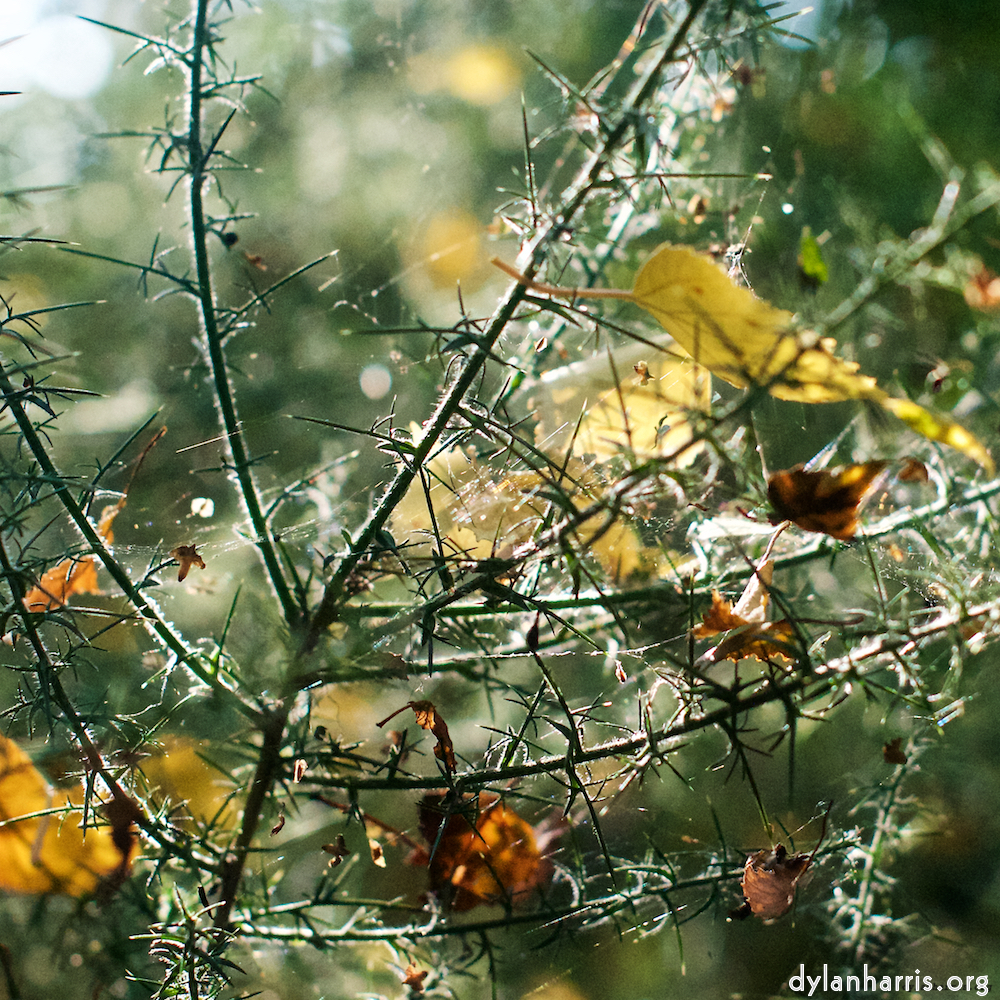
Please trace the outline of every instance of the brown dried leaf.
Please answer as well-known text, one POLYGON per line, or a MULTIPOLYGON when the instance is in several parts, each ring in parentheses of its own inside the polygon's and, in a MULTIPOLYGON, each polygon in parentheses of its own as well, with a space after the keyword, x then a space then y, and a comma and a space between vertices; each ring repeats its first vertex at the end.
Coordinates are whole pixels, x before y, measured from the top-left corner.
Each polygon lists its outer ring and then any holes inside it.
POLYGON ((908 758, 902 748, 903 737, 896 737, 883 745, 883 757, 886 763, 897 765, 906 765, 908 758))
POLYGON ((732 603, 721 596, 718 591, 713 590, 711 607, 703 615, 702 624, 694 627, 693 634, 696 638, 707 638, 743 625, 747 624, 746 620, 733 614, 732 603))
POLYGON ((758 625, 750 625, 740 630, 734 630, 721 641, 710 654, 712 659, 717 662, 724 659, 737 660, 754 657, 765 662, 776 657, 780 657, 790 662, 794 659, 791 651, 795 650, 797 635, 794 626, 787 619, 774 622, 768 622, 758 625))
POLYGON ((436 709, 433 703, 429 701, 410 701, 402 708, 376 724, 381 727, 406 708, 410 708, 414 711, 417 723, 420 727, 431 732, 438 739, 434 749, 434 754, 443 764, 448 774, 453 774, 457 766, 454 750, 447 725, 436 709))
POLYGON ((872 461, 831 470, 807 470, 800 466, 773 474, 768 481, 768 496, 774 511, 774 522, 787 520, 808 531, 827 534, 839 540, 852 539, 858 527, 857 516, 859 507, 887 465, 885 461, 872 461))
POLYGON ((178 582, 182 582, 186 577, 192 568, 205 569, 206 565, 203 559, 197 551, 196 546, 192 545, 180 545, 170 551, 170 556, 179 562, 178 577, 178 582))
POLYGON ((413 963, 406 967, 402 984, 409 987, 415 993, 419 994, 423 992, 423 984, 428 974, 428 970, 420 970, 413 963))
POLYGON ((746 902, 753 914, 763 920, 775 919, 787 913, 792 907, 799 882, 811 864, 812 854, 788 855, 783 845, 779 844, 772 850, 762 850, 749 855, 745 865, 741 886, 746 902))
MULTIPOLYGON (((86 555, 64 560, 46 572, 37 585, 30 589, 23 600, 28 611, 41 612, 65 605, 74 594, 100 593, 94 556, 86 555)), ((97 527, 98 533, 109 545, 113 540, 112 525, 117 514, 124 508, 124 496, 119 503, 105 508, 97 527)))
POLYGON ((347 847, 343 835, 338 835, 336 839, 335 843, 322 845, 322 850, 326 853, 332 855, 329 865, 330 868, 338 867, 341 863, 344 857, 348 856, 351 852, 347 847))
POLYGON ((929 478, 928 470, 925 464, 916 458, 910 457, 905 459, 903 466, 898 474, 898 480, 905 482, 927 482, 929 478))
POLYGON ((735 607, 714 590, 710 609, 703 615, 703 622, 691 631, 696 638, 707 638, 724 632, 728 633, 720 643, 705 655, 715 663, 725 659, 738 660, 749 657, 755 657, 765 662, 776 657, 792 660, 789 649, 795 645, 796 631, 789 621, 767 622, 766 617, 773 574, 773 560, 769 559, 770 545, 764 557, 749 579, 735 607))

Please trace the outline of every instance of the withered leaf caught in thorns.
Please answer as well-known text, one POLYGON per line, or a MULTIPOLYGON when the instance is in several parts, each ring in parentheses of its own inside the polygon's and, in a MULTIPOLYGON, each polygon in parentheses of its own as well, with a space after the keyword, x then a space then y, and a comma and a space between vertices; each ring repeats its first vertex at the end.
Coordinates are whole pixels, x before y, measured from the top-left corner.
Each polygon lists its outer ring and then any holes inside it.
POLYGON ((464 911, 483 904, 504 902, 514 906, 526 902, 534 891, 548 884, 555 869, 544 853, 550 841, 558 836, 558 831, 543 831, 533 828, 495 795, 489 794, 459 799, 449 792, 426 795, 420 805, 420 831, 429 848, 416 850, 407 862, 428 867, 431 891, 451 910, 464 911))
POLYGON ((766 621, 773 571, 773 561, 765 556, 752 575, 735 607, 714 590, 710 608, 704 613, 702 623, 691 629, 695 638, 710 637, 724 632, 728 633, 706 656, 712 663, 727 659, 737 661, 751 656, 765 662, 777 656, 791 661, 797 638, 794 626, 786 619, 773 622, 766 621))
POLYGON ((180 545, 170 551, 170 556, 179 562, 178 577, 178 582, 182 582, 186 577, 192 568, 205 569, 206 565, 202 557, 197 551, 196 545, 180 545))
POLYGON ((335 868, 339 866, 344 858, 351 853, 347 847, 343 835, 338 835, 334 844, 324 844, 321 849, 326 853, 332 855, 329 865, 330 868, 335 868))
POLYGON ((422 728, 429 731, 438 739, 433 751, 449 775, 454 774, 457 766, 454 749, 447 725, 431 701, 411 701, 377 724, 380 728, 401 712, 408 708, 414 711, 417 724, 422 728))
POLYGON ((760 850, 750 855, 745 864, 741 887, 745 901, 741 907, 731 912, 730 917, 734 919, 744 919, 752 914, 763 920, 771 920, 782 916, 791 909, 799 882, 810 866, 813 854, 802 854, 788 855, 784 846, 779 844, 772 850, 760 850))
POLYGON ((409 987, 413 993, 422 994, 424 981, 428 974, 428 970, 419 970, 418 967, 411 963, 405 970, 404 977, 402 984, 409 987))
MULTIPOLYGON (((24 604, 28 611, 41 612, 65 606, 73 595, 100 593, 95 559, 93 555, 83 555, 65 559, 50 569, 42 576, 37 585, 31 588, 24 597, 24 604)), ((137 459, 130 479, 117 503, 104 508, 96 528, 98 535, 108 547, 114 542, 113 523, 126 504, 129 490, 146 457, 167 431, 164 426, 154 435, 137 459)))
POLYGON ((773 474, 768 481, 768 497, 774 512, 773 522, 788 520, 807 531, 826 534, 838 540, 848 540, 854 537, 858 526, 857 516, 859 507, 886 466, 886 461, 872 461, 831 470, 807 470, 800 466, 773 474))

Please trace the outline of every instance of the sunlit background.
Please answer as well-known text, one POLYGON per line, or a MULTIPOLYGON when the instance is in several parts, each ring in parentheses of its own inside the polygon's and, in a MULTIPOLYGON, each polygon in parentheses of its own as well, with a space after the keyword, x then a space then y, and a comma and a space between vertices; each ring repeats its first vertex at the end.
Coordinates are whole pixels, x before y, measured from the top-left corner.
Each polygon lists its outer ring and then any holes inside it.
MULTIPOLYGON (((423 419, 447 373, 433 354, 439 327, 488 314, 507 280, 488 263, 494 253, 513 260, 519 243, 501 219, 503 203, 524 193, 526 133, 539 180, 558 175, 571 92, 615 57, 644 5, 636 0, 351 0, 288 0, 236 8, 224 52, 236 72, 263 75, 220 143, 232 158, 213 244, 221 300, 240 303, 265 284, 327 254, 231 346, 242 414, 266 497, 296 477, 314 473, 316 489, 287 515, 288 538, 310 537, 321 552, 332 551, 387 476, 385 457, 362 435, 292 420, 299 415, 366 429, 392 409, 398 427, 423 419)), ((67 248, 8 252, 0 260, 3 294, 22 309, 70 301, 95 303, 54 317, 42 330, 63 380, 101 394, 74 404, 56 446, 65 465, 86 471, 155 411, 170 432, 154 458, 157 473, 137 482, 116 539, 140 566, 162 547, 197 538, 210 568, 167 602, 169 613, 214 628, 203 593, 223 590, 254 572, 253 548, 232 527, 241 516, 219 474, 218 421, 197 352, 195 311, 154 277, 70 250, 146 265, 159 254, 180 272, 188 267, 182 189, 167 198, 172 175, 155 175, 172 129, 184 128, 178 77, 169 70, 148 74, 149 53, 130 59, 136 39, 79 19, 83 16, 141 34, 166 30, 162 4, 131 2, 8 2, 0 6, 0 89, 22 93, 0 98, 1 232, 66 240, 67 248)), ((734 180, 707 192, 704 213, 664 200, 662 225, 702 246, 748 240, 745 268, 754 287, 779 304, 799 292, 796 258, 804 225, 824 239, 832 279, 814 298, 817 313, 853 288, 852 235, 906 234, 926 223, 940 193, 940 178, 921 145, 932 134, 964 169, 983 159, 1000 169, 1000 25, 992 3, 818 2, 787 24, 787 43, 767 52, 751 83, 725 89, 705 156, 719 170, 773 173, 772 181, 734 180)), ((676 939, 599 933, 546 950, 542 934, 504 956, 505 996, 557 1000, 635 1000, 640 997, 753 995, 778 991, 790 954, 809 953, 809 916, 778 928, 725 926, 722 908, 684 928, 688 978, 680 980, 676 939)), ((971 971, 999 974, 1000 834, 993 679, 988 678, 950 739, 969 749, 969 771, 958 768, 952 755, 937 773, 932 752, 922 781, 942 820, 904 861, 902 897, 973 954, 971 971)), ((866 371, 923 385, 953 346, 962 301, 943 296, 918 307, 899 301, 899 320, 857 336, 866 371)), ((797 795, 814 803, 833 786, 877 779, 879 739, 864 728, 879 722, 858 710, 856 745, 833 743, 820 725, 808 729, 797 795)), ((269 999, 347 995, 391 988, 374 971, 331 982, 322 959, 262 950, 249 958, 269 999)), ((671 785, 653 806, 662 814, 665 842, 714 837, 712 810, 717 808, 737 842, 752 837, 757 819, 719 775, 710 805, 671 785)), ((759 425, 776 466, 810 458, 840 419, 763 405, 759 425)), ((353 739, 370 733, 379 713, 363 688, 321 705, 317 717, 353 739)), ((973 385, 982 401, 1000 388, 1000 365, 988 359, 942 377, 942 398, 973 385)), ((628 798, 607 818, 608 833, 629 849, 642 850, 628 798)), ((273 622, 255 605, 233 652, 256 647, 273 622)), ((765 792, 780 801, 787 776, 783 763, 766 776, 765 792)), ((710 768, 719 745, 706 747, 699 762, 710 768)), ((109 680, 109 701, 124 697, 109 680)))

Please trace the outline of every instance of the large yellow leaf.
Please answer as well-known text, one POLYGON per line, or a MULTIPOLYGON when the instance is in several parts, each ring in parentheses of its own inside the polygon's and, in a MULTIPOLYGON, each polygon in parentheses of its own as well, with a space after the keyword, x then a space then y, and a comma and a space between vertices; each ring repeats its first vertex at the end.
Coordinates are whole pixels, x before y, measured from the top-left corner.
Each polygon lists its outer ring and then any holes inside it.
POLYGON ((793 332, 793 315, 753 296, 749 289, 736 285, 724 270, 711 259, 688 248, 665 245, 658 248, 637 273, 631 299, 651 314, 689 354, 716 374, 740 388, 753 384, 766 386, 776 395, 811 402, 833 401, 865 395, 875 385, 874 380, 857 374, 857 367, 830 354, 831 341, 820 341, 814 334, 793 332))
POLYGON ((755 297, 749 289, 735 284, 713 259, 687 248, 663 245, 647 260, 636 277, 631 299, 652 314, 685 350, 706 367, 736 386, 761 385, 778 398, 811 403, 866 399, 884 407, 924 437, 952 446, 992 472, 993 460, 980 441, 949 418, 929 412, 912 401, 896 399, 879 388, 873 378, 860 374, 856 364, 834 356, 835 341, 793 329, 793 315, 755 297))
POLYGON ((123 816, 125 852, 115 845, 112 827, 89 828, 84 832, 80 827, 81 811, 53 812, 70 804, 77 805, 80 796, 53 790, 23 751, 10 739, 0 736, 0 889, 10 892, 33 894, 56 893, 78 896, 92 894, 103 877, 117 881, 127 873, 131 850, 127 831, 131 817, 123 816))
POLYGON ((795 327, 792 314, 754 296, 750 290, 736 284, 712 258, 686 247, 666 244, 656 249, 639 271, 632 290, 564 289, 532 282, 498 260, 493 263, 540 292, 572 298, 613 298, 631 301, 648 311, 696 362, 737 387, 760 386, 779 398, 807 403, 867 400, 887 409, 923 436, 955 448, 992 472, 993 461, 981 442, 954 421, 926 410, 911 401, 892 398, 871 377, 860 374, 857 365, 834 355, 835 341, 795 327))

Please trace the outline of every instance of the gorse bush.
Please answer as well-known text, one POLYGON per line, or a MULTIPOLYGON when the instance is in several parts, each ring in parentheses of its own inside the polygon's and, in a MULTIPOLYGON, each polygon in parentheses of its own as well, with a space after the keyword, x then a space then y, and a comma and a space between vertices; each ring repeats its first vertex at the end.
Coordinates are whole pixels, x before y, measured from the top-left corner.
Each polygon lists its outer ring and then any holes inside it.
POLYGON ((313 67, 286 51, 295 12, 197 0, 103 28, 130 45, 133 115, 115 104, 100 138, 109 165, 143 151, 164 215, 100 241, 70 231, 6 237, 59 300, 32 300, 27 267, 4 254, 2 516, 5 731, 0 748, 0 990, 16 997, 415 996, 777 994, 801 965, 835 975, 989 976, 997 952, 980 944, 997 860, 990 746, 996 614, 995 373, 1000 281, 991 270, 1000 183, 974 146, 954 150, 897 78, 905 59, 873 64, 864 24, 850 11, 818 48, 793 49, 795 21, 750 0, 626 5, 600 27, 620 32, 587 82, 545 29, 552 53, 518 61, 514 12, 475 24, 475 40, 432 40, 445 15, 431 7, 343 10, 343 25, 312 20, 313 67), (837 158, 878 159, 863 115, 878 85, 894 97, 879 184, 907 148, 914 166, 882 222, 837 158), (316 248, 318 205, 337 208, 343 242, 316 248), (420 206, 422 156, 428 172, 463 194, 420 206), (246 70, 244 49, 270 64, 269 76, 246 70), (459 122, 478 137, 468 150, 453 133, 459 122), (337 92, 328 116, 312 90, 337 92))

